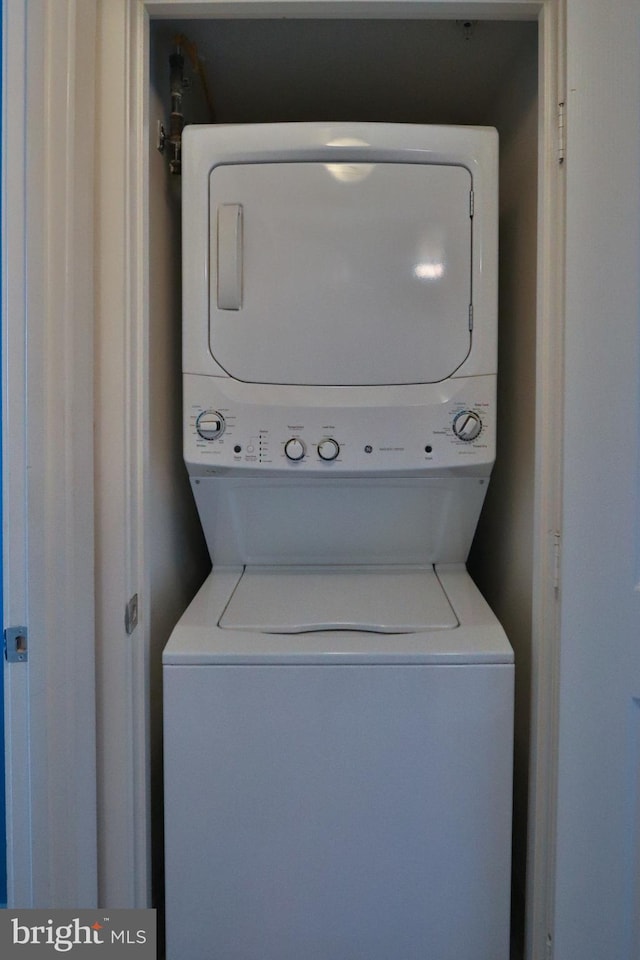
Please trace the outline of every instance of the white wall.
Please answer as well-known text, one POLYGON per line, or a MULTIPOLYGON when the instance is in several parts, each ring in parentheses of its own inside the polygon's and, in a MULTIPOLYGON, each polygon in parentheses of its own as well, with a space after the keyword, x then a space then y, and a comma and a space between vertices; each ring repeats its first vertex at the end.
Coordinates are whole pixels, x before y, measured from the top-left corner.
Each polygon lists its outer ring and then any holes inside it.
POLYGON ((28 627, 28 661, 4 665, 6 738, 8 895, 10 905, 52 907, 73 904, 90 907, 96 903, 96 801, 93 486, 93 299, 94 295, 93 198, 95 95, 92 46, 95 33, 95 3, 90 0, 78 7, 62 4, 55 11, 43 0, 24 3, 3 3, 2 228, 2 376, 4 605, 5 625, 28 627))
POLYGON ((636 0, 569 0, 567 18, 567 135, 566 386, 564 401, 564 511, 561 590, 562 608, 555 955, 562 960, 637 957, 640 946, 640 786, 638 779, 640 748, 640 498, 640 71, 640 7, 636 0))

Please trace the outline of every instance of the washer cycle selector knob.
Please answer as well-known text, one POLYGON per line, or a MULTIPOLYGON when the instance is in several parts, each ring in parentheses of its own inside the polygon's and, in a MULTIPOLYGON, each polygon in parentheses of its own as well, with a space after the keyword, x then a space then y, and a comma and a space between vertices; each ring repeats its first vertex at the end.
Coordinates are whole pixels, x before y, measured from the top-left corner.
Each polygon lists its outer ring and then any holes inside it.
POLYGON ((284 451, 288 459, 292 461, 300 461, 304 458, 306 451, 303 441, 298 438, 290 438, 285 444, 284 451))
POLYGON ((203 412, 197 417, 196 424, 196 430, 201 438, 212 441, 221 437, 224 432, 225 426, 225 418, 217 411, 208 410, 203 412))
POLYGON ((482 429, 482 421, 478 413, 472 410, 464 410, 457 414, 453 422, 453 432, 458 439, 465 441, 471 441, 477 438, 482 429))
POLYGON ((317 450, 319 457, 325 461, 331 461, 336 459, 340 451, 339 445, 333 438, 325 438, 318 443, 317 450))

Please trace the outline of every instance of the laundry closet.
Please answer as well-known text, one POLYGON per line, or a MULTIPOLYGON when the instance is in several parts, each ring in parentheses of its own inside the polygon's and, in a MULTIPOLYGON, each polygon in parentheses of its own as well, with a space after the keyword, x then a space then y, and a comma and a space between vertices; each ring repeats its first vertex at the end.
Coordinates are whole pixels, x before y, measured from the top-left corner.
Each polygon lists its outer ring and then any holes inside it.
MULTIPOLYGON (((181 34, 197 46, 219 123, 331 120, 495 126, 500 137, 498 422, 496 463, 467 566, 502 624, 515 652, 516 671, 514 821, 514 934, 521 937, 525 873, 527 797, 528 788, 535 437, 535 412, 538 113, 538 42, 536 22, 394 20, 216 19, 209 20, 151 21, 151 83, 149 103, 149 343, 149 486, 153 519, 146 533, 151 561, 150 582, 152 797, 161 797, 161 652, 175 623, 211 569, 182 458, 181 364, 181 178, 169 172, 169 155, 158 150, 159 126, 169 127, 169 59, 181 34)), ((186 55, 183 113, 187 123, 209 123, 212 119, 199 77, 186 55)), ((158 801, 154 813, 153 859, 157 896, 161 896, 162 872, 161 807, 158 801)))

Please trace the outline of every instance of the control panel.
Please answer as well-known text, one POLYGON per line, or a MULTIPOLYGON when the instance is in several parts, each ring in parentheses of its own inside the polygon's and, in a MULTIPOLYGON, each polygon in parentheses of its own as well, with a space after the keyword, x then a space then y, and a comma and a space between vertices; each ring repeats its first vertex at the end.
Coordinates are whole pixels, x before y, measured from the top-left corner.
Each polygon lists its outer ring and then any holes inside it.
MULTIPOLYGON (((360 391, 351 406, 336 405, 334 388, 325 388, 327 402, 307 406, 273 402, 273 387, 262 397, 260 387, 251 386, 239 399, 224 379, 185 374, 184 390, 185 430, 185 459, 192 476, 234 472, 254 473, 303 471, 322 475, 373 472, 413 474, 467 467, 486 473, 495 457, 495 376, 450 380, 443 384, 403 390, 384 406, 366 404, 366 390, 360 391)), ((322 401, 322 387, 317 398, 322 401)))

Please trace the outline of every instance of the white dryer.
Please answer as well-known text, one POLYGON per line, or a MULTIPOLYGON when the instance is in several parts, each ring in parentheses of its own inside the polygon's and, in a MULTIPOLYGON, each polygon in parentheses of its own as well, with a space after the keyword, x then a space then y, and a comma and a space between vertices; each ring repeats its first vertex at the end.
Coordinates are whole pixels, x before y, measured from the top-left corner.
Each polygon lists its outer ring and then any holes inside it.
POLYGON ((187 128, 183 156, 183 327, 185 458, 214 570, 179 622, 164 652, 166 933, 168 960, 428 960, 507 960, 509 933, 513 655, 503 631, 466 572, 465 563, 495 456, 497 185, 497 135, 492 129, 378 124, 278 124, 187 128))

